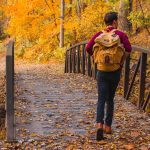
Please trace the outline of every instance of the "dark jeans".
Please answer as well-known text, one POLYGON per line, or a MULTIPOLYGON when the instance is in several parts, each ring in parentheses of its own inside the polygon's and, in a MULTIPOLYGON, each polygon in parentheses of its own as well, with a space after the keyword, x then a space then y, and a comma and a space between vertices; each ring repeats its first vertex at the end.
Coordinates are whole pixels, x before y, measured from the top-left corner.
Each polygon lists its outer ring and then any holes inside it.
POLYGON ((97 77, 98 95, 97 112, 97 123, 101 123, 104 124, 104 115, 105 101, 107 105, 106 108, 106 114, 105 123, 106 125, 111 126, 113 117, 114 107, 114 98, 116 89, 118 85, 120 79, 121 69, 119 69, 119 70, 111 72, 97 71, 97 77))

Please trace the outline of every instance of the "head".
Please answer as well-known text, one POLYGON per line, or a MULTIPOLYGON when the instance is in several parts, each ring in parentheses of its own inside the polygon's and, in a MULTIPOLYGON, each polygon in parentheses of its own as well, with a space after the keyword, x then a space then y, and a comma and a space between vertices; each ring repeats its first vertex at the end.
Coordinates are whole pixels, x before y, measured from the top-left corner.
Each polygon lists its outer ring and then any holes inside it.
POLYGON ((118 26, 118 13, 116 12, 109 12, 105 14, 104 21, 106 25, 106 26, 110 26, 110 25, 114 27, 115 28, 119 27, 118 26))

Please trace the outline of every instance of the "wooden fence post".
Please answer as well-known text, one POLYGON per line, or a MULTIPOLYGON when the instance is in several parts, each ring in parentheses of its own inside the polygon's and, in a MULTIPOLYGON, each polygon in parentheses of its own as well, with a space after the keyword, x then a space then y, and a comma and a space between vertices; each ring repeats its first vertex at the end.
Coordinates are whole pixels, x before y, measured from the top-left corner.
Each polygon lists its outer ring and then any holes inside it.
POLYGON ((128 90, 129 82, 129 78, 130 64, 130 55, 126 60, 124 66, 125 66, 124 69, 124 98, 125 98, 128 90))
POLYGON ((82 74, 85 75, 85 43, 82 48, 82 74))
POLYGON ((67 68, 67 74, 69 71, 69 51, 67 51, 67 66, 66 64, 67 68))
POLYGON ((66 73, 70 72, 69 71, 69 64, 68 66, 69 62, 69 51, 67 51, 66 54, 66 60, 67 58, 66 63, 66 73))
POLYGON ((97 64, 94 64, 94 79, 96 79, 97 71, 97 64))
POLYGON ((80 44, 77 48, 77 73, 80 73, 80 44))
POLYGON ((10 142, 15 140, 15 136, 14 121, 14 41, 10 41, 7 48, 6 57, 6 139, 9 143, 10 142))
POLYGON ((72 49, 70 49, 69 53, 70 51, 69 56, 69 73, 72 73, 72 49))
POLYGON ((87 68, 88 72, 88 76, 91 76, 91 61, 89 53, 88 55, 88 62, 87 66, 88 64, 87 68))
POLYGON ((144 102, 145 89, 145 85, 146 71, 147 56, 147 54, 146 53, 142 53, 141 56, 140 71, 140 79, 139 83, 140 81, 139 88, 139 97, 138 104, 138 108, 141 108, 144 102))
POLYGON ((72 49, 72 64, 73 66, 72 65, 73 71, 74 74, 76 71, 76 47, 72 49))
POLYGON ((65 61, 65 66, 64 73, 65 73, 69 72, 67 71, 68 67, 67 69, 68 65, 67 63, 68 59, 67 56, 67 52, 66 50, 65 61))
POLYGON ((146 99, 143 104, 142 109, 143 110, 145 111, 147 105, 150 100, 150 90, 147 94, 146 99))
POLYGON ((127 89, 126 97, 124 97, 128 100, 133 86, 135 79, 136 76, 138 71, 141 59, 140 57, 138 61, 138 62, 134 71, 133 75, 131 79, 130 86, 128 86, 128 91, 127 89))

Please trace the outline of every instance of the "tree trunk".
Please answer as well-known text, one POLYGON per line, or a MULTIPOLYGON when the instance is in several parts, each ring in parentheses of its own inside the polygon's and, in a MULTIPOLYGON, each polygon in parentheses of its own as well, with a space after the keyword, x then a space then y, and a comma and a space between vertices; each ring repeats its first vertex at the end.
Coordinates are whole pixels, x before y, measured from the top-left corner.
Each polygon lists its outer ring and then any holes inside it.
MULTIPOLYGON (((70 7, 69 9, 69 13, 71 16, 72 12, 72 7, 70 7)), ((73 1, 74 0, 70 0, 70 5, 72 5, 73 1)))
POLYGON ((127 18, 129 15, 129 14, 132 10, 132 0, 128 0, 128 2, 125 0, 120 0, 120 4, 119 19, 119 29, 120 29, 127 32, 131 32, 132 28, 132 25, 127 18))
POLYGON ((60 46, 61 48, 64 47, 64 14, 65 8, 64 10, 65 6, 64 8, 65 4, 64 0, 61 0, 61 13, 60 22, 61 20, 60 25, 60 46))
POLYGON ((81 17, 81 9, 80 2, 81 1, 77 0, 77 7, 76 5, 77 9, 77 13, 79 20, 81 17))

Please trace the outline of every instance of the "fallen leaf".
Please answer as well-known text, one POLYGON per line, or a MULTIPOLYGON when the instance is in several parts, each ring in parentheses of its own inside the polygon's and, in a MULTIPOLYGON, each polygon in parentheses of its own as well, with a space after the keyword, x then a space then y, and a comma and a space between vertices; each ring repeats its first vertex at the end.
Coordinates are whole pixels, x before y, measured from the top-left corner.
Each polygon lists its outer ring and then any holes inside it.
POLYGON ((140 132, 138 131, 131 131, 131 136, 134 137, 138 137, 140 134, 140 132))
POLYGON ((99 141, 98 140, 97 144, 103 145, 107 144, 107 142, 103 140, 99 141))
POLYGON ((129 145, 124 145, 124 148, 127 150, 133 150, 135 146, 132 144, 127 144, 129 145))

